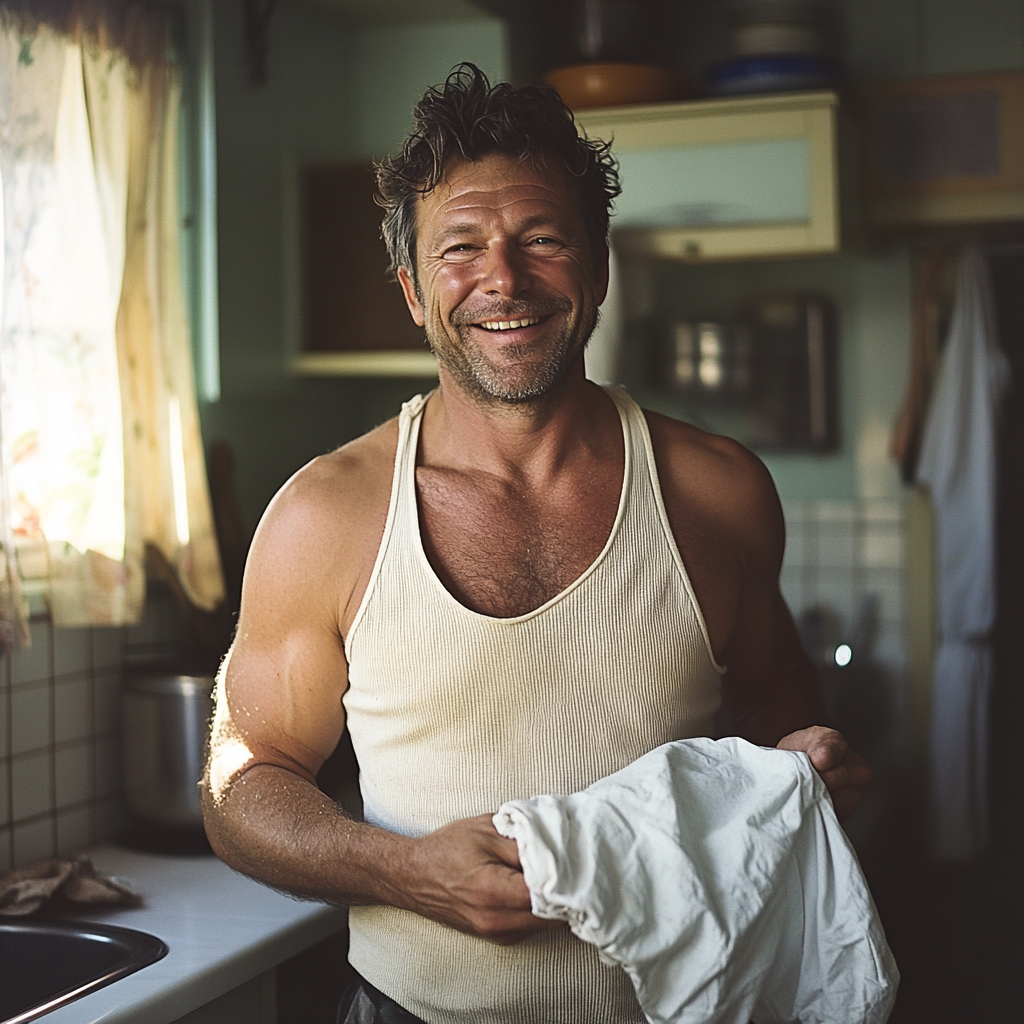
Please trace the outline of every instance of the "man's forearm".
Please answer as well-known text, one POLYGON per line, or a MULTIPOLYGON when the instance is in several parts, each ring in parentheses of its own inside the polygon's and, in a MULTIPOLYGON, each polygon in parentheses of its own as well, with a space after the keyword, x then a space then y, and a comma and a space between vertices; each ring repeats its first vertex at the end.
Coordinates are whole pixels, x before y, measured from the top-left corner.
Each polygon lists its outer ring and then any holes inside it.
POLYGON ((488 815, 455 821, 423 837, 410 838, 355 821, 313 785, 285 768, 259 763, 222 789, 217 800, 209 786, 203 786, 204 818, 212 846, 219 857, 238 870, 273 887, 300 897, 344 905, 386 904, 415 912, 456 929, 501 943, 515 942, 542 929, 561 926, 561 922, 545 921, 532 916, 530 895, 522 876, 515 842, 498 835, 488 815))
POLYGON ((354 820, 321 791, 292 772, 274 765, 258 764, 233 781, 220 798, 215 800, 208 786, 203 787, 204 820, 211 845, 218 856, 239 871, 280 890, 302 897, 338 904, 401 904, 401 894, 396 883, 413 840, 354 820))

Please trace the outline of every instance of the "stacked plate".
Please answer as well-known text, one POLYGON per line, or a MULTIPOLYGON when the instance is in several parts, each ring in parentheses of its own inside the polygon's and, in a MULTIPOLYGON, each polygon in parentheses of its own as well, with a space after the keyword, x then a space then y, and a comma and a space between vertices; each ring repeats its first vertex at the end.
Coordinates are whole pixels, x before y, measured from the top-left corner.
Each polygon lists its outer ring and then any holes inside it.
POLYGON ((842 77, 842 64, 827 54, 825 12, 819 0, 737 0, 730 8, 734 56, 708 69, 708 83, 711 92, 717 95, 731 95, 829 88, 838 87, 842 77))

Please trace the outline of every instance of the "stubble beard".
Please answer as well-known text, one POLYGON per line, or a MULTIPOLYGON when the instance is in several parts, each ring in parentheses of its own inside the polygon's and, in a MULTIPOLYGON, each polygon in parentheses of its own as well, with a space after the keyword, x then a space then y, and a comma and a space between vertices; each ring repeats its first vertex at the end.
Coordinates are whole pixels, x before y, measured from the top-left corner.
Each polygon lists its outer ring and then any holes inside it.
MULTIPOLYGON (((485 404, 499 403, 508 406, 531 405, 558 391, 566 379, 572 366, 584 348, 596 324, 597 310, 583 311, 579 321, 563 318, 556 335, 550 341, 546 360, 538 361, 535 356, 536 347, 532 345, 508 346, 503 350, 504 356, 500 363, 489 358, 474 341, 469 318, 475 323, 482 319, 509 320, 537 315, 539 310, 487 310, 453 315, 451 331, 458 337, 457 342, 431 317, 425 325, 426 340, 439 362, 452 376, 456 384, 475 400, 485 404)), ((571 303, 546 309, 542 315, 554 312, 571 312, 571 303)))

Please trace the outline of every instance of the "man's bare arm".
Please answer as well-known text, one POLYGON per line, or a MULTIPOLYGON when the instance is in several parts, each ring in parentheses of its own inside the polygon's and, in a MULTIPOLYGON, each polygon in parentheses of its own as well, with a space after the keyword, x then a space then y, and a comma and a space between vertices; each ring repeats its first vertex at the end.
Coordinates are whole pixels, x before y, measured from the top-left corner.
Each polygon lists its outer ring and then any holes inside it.
POLYGON ((802 646, 794 622, 778 587, 785 542, 785 525, 775 487, 763 463, 736 443, 648 413, 670 522, 689 570, 719 661, 725 664, 723 698, 728 730, 756 743, 805 752, 826 783, 841 816, 854 808, 872 775, 867 763, 850 749, 841 734, 824 726, 827 721, 816 670, 802 646))
MULTIPOLYGON (((360 595, 358 561, 349 554, 369 544, 371 565, 382 525, 337 487, 338 458, 331 456, 299 473, 275 500, 256 534, 248 562, 237 638, 220 674, 210 761, 203 787, 204 821, 215 853, 236 869, 293 895, 340 904, 390 904, 499 942, 512 942, 549 925, 532 916, 515 842, 499 836, 487 818, 457 822, 427 836, 414 839, 354 821, 315 787, 316 773, 337 744, 344 726, 343 697, 348 678, 340 625, 355 612, 350 603, 360 595)), ((372 502, 373 481, 357 491, 372 502)))

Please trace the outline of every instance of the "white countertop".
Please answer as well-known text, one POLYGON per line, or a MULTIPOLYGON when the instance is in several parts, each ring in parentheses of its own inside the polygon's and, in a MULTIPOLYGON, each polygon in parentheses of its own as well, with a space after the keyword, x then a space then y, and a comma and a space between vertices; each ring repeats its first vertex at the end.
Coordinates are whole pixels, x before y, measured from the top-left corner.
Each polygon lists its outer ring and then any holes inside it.
POLYGON ((143 853, 107 845, 86 851, 99 871, 129 879, 145 898, 143 908, 63 915, 128 927, 158 936, 170 947, 167 955, 159 961, 42 1017, 49 1024, 166 1024, 259 975, 346 926, 347 911, 317 903, 294 901, 240 875, 212 856, 174 856, 143 853))

